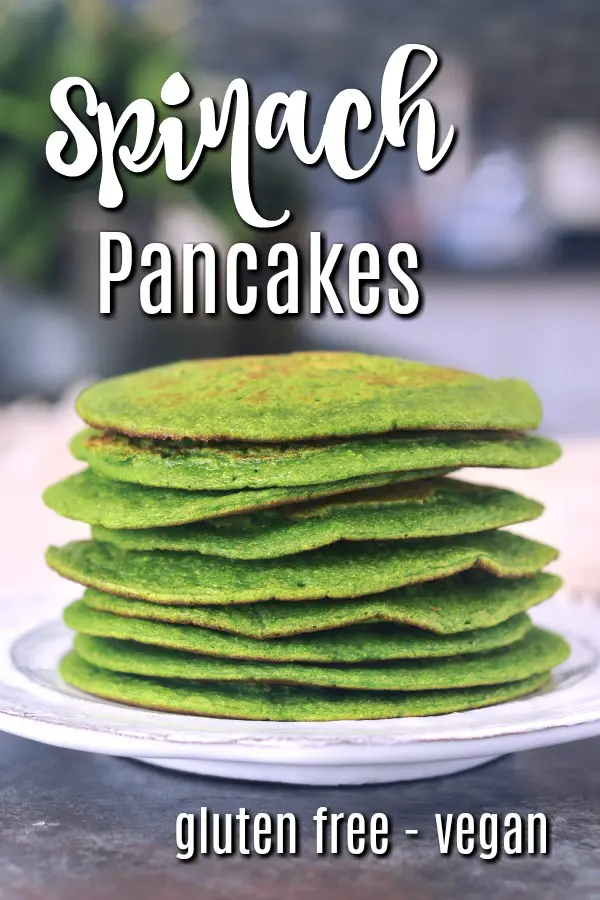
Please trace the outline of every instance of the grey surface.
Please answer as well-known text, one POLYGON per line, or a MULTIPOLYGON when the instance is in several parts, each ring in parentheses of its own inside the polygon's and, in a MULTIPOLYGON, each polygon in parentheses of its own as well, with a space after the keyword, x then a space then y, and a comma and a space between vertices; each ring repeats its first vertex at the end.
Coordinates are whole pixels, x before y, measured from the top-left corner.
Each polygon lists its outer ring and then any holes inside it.
POLYGON ((186 776, 124 760, 52 748, 0 734, 0 900, 137 900, 197 900, 263 898, 354 900, 389 898, 416 900, 467 898, 493 900, 566 900, 600 898, 600 738, 508 757, 466 773, 431 781, 357 788, 294 788, 186 776), (236 812, 243 805, 251 812, 294 812, 304 825, 299 855, 292 857, 198 857, 189 864, 175 860, 174 821, 178 812, 198 812, 203 805, 215 812, 236 812), (552 819, 551 853, 545 857, 505 857, 488 864, 475 857, 439 856, 433 818, 434 812, 543 812, 552 819), (320 804, 338 812, 385 812, 393 822, 393 850, 385 857, 315 857, 312 845, 312 816, 320 804), (404 837, 405 828, 420 828, 420 837, 404 837))

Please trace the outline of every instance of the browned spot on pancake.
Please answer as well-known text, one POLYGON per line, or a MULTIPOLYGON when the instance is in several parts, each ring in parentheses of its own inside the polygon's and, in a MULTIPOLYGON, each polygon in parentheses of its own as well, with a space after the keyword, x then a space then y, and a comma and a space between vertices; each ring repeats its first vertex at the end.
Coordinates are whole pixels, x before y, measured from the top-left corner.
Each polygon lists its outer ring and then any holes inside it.
POLYGON ((264 389, 257 392, 248 395, 243 399, 247 402, 258 403, 264 403, 269 401, 270 395, 267 390, 264 389))
POLYGON ((142 401, 152 406, 156 401, 160 401, 166 407, 177 407, 189 401, 189 397, 183 391, 171 390, 158 390, 160 391, 155 391, 142 401))
POLYGON ((424 387, 436 384, 451 383, 459 382, 465 375, 457 370, 430 368, 412 369, 388 375, 369 372, 360 373, 360 380, 362 385, 368 385, 376 387, 382 387, 398 388, 408 384, 412 387, 424 387))
POLYGON ((84 444, 91 448, 95 447, 101 449, 111 443, 116 443, 111 435, 103 434, 105 435, 97 435, 91 436, 85 439, 84 444))

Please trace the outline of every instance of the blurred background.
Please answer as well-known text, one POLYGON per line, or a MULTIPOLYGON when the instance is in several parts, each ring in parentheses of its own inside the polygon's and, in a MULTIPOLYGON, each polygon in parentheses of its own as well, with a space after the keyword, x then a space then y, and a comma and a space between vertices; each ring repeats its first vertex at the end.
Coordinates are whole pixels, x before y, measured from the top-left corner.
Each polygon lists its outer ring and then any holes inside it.
MULTIPOLYGON (((509 0, 501 5, 490 0, 251 0, 137 0, 4 0, 0 32, 0 401, 27 395, 55 399, 76 381, 182 357, 282 351, 302 346, 355 347, 441 362, 496 375, 527 376, 546 400, 548 429, 555 433, 599 431, 597 340, 600 336, 600 61, 596 39, 600 31, 600 5, 593 0, 509 0), (296 215, 286 234, 260 231, 249 236, 262 247, 281 239, 304 242, 311 227, 322 231, 329 241, 370 241, 385 247, 399 240, 413 242, 420 252, 425 311, 407 322, 390 313, 371 320, 354 316, 294 320, 285 317, 149 318, 140 312, 135 281, 119 293, 118 312, 112 321, 99 317, 97 296, 98 234, 101 229, 127 231, 140 246, 155 238, 179 247, 183 241, 213 240, 224 246, 246 236, 231 202, 227 150, 208 156, 198 176, 184 186, 171 184, 158 172, 128 179, 129 200, 122 212, 108 212, 98 206, 96 176, 72 181, 56 175, 44 160, 45 139, 58 126, 47 103, 51 87, 64 75, 87 76, 117 114, 135 97, 157 98, 165 77, 180 69, 194 82, 197 96, 221 96, 232 76, 249 79, 257 102, 274 90, 308 89, 312 97, 314 126, 319 127, 331 98, 344 87, 362 88, 377 104, 381 73, 391 52, 404 41, 431 44, 444 62, 430 92, 445 127, 454 122, 461 135, 450 157, 433 176, 418 172, 413 151, 388 151, 373 175, 356 184, 341 182, 323 166, 307 169, 282 154, 255 154, 257 195, 263 211, 291 207, 296 215)), ((367 153, 373 140, 369 135, 353 151, 367 153)))
MULTIPOLYGON (((600 102, 600 3, 590 0, 312 0, 4 0, 0 4, 0 424, 2 490, 27 481, 32 502, 3 497, 14 510, 10 533, 25 535, 38 511, 37 490, 71 466, 64 441, 78 426, 71 408, 75 391, 91 379, 178 358, 321 348, 361 349, 452 365, 496 376, 525 376, 541 394, 546 409, 545 430, 567 442, 571 463, 540 490, 572 495, 592 513, 589 484, 600 479, 600 454, 592 436, 600 432, 600 102), (357 184, 340 182, 324 166, 306 169, 283 153, 255 154, 255 181, 259 207, 268 215, 289 206, 296 214, 285 231, 248 233, 232 208, 227 151, 210 156, 198 176, 184 186, 170 184, 159 172, 127 182, 129 200, 123 210, 110 212, 98 207, 96 177, 67 181, 51 171, 43 155, 46 138, 57 126, 48 104, 50 90, 61 77, 76 74, 88 78, 117 114, 135 97, 157 98, 165 77, 179 69, 195 84, 196 96, 221 96, 232 77, 241 76, 251 82, 256 103, 274 90, 308 89, 317 129, 334 94, 348 86, 363 89, 377 105, 381 74, 391 51, 406 41, 430 44, 444 62, 428 94, 436 105, 443 125, 456 124, 460 136, 452 155, 433 176, 418 172, 413 151, 388 151, 373 174, 357 184), (420 251, 423 313, 406 321, 387 312, 375 317, 196 316, 146 317, 139 308, 136 280, 118 292, 117 314, 108 319, 98 313, 98 238, 100 230, 124 230, 141 246, 155 238, 178 248, 184 241, 212 241, 223 247, 248 238, 264 250, 279 239, 306 243, 309 230, 321 230, 330 242, 414 243, 420 251)), ((369 135, 352 149, 358 159, 369 147, 369 135)), ((571 521, 561 507, 554 529, 571 521)))

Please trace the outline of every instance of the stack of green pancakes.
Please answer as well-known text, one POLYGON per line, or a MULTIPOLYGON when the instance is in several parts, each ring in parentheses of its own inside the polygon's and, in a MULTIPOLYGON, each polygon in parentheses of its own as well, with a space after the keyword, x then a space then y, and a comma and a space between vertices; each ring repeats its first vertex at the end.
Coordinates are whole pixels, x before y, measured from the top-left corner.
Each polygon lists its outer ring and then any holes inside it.
POLYGON ((540 425, 539 399, 528 385, 518 380, 497 380, 415 362, 351 353, 308 353, 183 362, 110 379, 83 391, 76 408, 88 427, 72 441, 73 454, 89 467, 46 490, 45 503, 62 515, 91 524, 91 539, 48 549, 48 564, 63 576, 86 587, 82 597, 65 609, 65 621, 76 633, 73 650, 62 660, 61 671, 66 682, 91 694, 139 707, 227 718, 292 721, 368 719, 448 713, 508 701, 540 689, 570 651, 561 637, 533 625, 527 611, 556 592, 561 580, 542 570, 557 556, 554 549, 503 529, 539 516, 541 504, 511 491, 468 483, 453 476, 461 466, 528 468, 550 464, 560 455, 556 443, 525 433, 540 425))

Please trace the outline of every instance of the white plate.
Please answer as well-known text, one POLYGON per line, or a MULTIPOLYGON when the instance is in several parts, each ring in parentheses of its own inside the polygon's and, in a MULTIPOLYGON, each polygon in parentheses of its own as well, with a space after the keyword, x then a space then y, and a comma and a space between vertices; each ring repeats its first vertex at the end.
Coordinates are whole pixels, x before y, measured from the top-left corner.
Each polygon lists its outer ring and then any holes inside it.
POLYGON ((600 604, 592 598, 571 598, 562 593, 532 613, 537 622, 561 632, 572 644, 572 656, 556 670, 554 686, 531 697, 484 709, 425 718, 323 723, 279 723, 213 719, 141 710, 92 698, 65 685, 57 674, 57 663, 71 643, 71 634, 58 620, 30 629, 32 604, 12 604, 0 613, 0 729, 52 745, 140 759, 157 765, 201 774, 310 785, 359 784, 415 779, 457 772, 510 752, 551 745, 600 734, 600 604))

